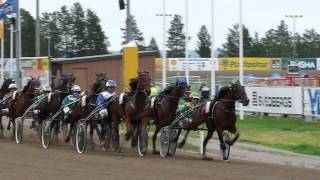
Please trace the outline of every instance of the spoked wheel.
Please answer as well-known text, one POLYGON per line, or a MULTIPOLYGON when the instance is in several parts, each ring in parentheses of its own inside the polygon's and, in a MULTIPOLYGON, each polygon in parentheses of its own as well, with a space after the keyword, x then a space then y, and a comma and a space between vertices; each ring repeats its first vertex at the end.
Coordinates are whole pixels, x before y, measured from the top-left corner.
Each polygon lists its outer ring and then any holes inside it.
POLYGON ((169 151, 170 143, 170 137, 169 133, 170 129, 169 130, 167 126, 165 127, 163 127, 160 131, 160 155, 163 159, 164 158, 168 155, 169 151))
POLYGON ((110 125, 109 124, 104 128, 106 128, 105 131, 106 131, 102 138, 103 142, 102 147, 104 151, 107 151, 109 149, 111 141, 112 135, 112 133, 110 125))
POLYGON ((87 133, 87 126, 86 122, 82 120, 82 122, 80 119, 78 126, 77 125, 76 140, 76 144, 77 152, 81 154, 82 153, 84 152, 86 147, 87 133))
POLYGON ((41 133, 41 141, 43 148, 47 149, 49 147, 51 140, 52 136, 52 132, 51 121, 45 120, 44 120, 42 124, 41 133))
POLYGON ((147 154, 148 140, 148 134, 146 130, 142 131, 138 134, 138 147, 137 145, 139 155, 142 157, 146 155, 147 154))
POLYGON ((22 118, 23 117, 19 117, 15 119, 15 130, 16 128, 15 135, 15 139, 17 144, 20 144, 22 142, 23 132, 23 122, 24 122, 22 118))
POLYGON ((229 160, 230 150, 230 146, 225 142, 230 142, 231 137, 230 136, 228 132, 223 132, 223 140, 226 148, 224 149, 226 150, 222 150, 220 147, 220 155, 221 159, 223 159, 225 161, 229 160))
POLYGON ((172 130, 170 131, 170 135, 169 139, 170 137, 169 151, 169 155, 171 156, 175 155, 176 150, 177 146, 178 136, 177 138, 178 134, 177 130, 172 130))

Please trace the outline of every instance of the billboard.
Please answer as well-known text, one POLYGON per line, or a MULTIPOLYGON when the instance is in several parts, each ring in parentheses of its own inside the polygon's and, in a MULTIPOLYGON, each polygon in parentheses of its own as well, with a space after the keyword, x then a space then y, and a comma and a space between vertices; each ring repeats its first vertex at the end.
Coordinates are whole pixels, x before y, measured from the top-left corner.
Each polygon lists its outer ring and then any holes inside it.
POLYGON ((292 58, 282 58, 282 70, 287 70, 288 65, 298 65, 299 69, 302 70, 317 70, 317 59, 315 58, 300 58, 296 59, 292 58))
MULTIPOLYGON (((271 70, 271 59, 269 58, 243 58, 243 70, 260 71, 266 71, 271 70)), ((219 58, 219 70, 224 71, 238 71, 239 69, 239 58, 219 58)))
POLYGON ((218 64, 218 61, 215 57, 214 59, 208 58, 170 58, 168 59, 169 71, 186 71, 187 69, 187 64, 189 64, 189 71, 211 71, 212 69, 216 69, 214 70, 217 71, 219 67, 217 64, 218 64))

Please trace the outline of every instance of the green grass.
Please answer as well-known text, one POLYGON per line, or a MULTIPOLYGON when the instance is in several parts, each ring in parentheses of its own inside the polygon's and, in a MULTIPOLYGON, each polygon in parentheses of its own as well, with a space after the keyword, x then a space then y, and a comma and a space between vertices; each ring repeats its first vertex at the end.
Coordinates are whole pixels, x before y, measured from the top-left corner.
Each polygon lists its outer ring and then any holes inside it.
POLYGON ((289 150, 290 151, 305 154, 316 155, 320 155, 320 122, 311 122, 305 123, 302 118, 297 118, 269 117, 256 117, 246 116, 244 121, 237 120, 237 126, 241 135, 239 140, 247 141, 281 149, 289 150))

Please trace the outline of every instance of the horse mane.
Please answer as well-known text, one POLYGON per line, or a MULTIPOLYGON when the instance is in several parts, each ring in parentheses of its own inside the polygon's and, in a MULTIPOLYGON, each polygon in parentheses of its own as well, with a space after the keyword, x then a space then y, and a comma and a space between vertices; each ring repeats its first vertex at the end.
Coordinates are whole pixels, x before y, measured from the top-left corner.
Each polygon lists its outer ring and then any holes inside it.
POLYGON ((228 93, 230 90, 231 89, 227 86, 222 87, 219 91, 217 96, 216 94, 215 100, 216 99, 218 100, 224 98, 228 93))
POLYGON ((136 91, 137 87, 138 80, 136 79, 138 78, 133 78, 135 79, 130 79, 130 83, 129 84, 131 92, 132 92, 136 91))
POLYGON ((28 81, 27 85, 23 88, 22 93, 25 93, 29 87, 31 83, 32 79, 28 81))
POLYGON ((166 95, 171 93, 175 86, 176 85, 172 85, 167 87, 162 91, 161 90, 160 95, 166 95))

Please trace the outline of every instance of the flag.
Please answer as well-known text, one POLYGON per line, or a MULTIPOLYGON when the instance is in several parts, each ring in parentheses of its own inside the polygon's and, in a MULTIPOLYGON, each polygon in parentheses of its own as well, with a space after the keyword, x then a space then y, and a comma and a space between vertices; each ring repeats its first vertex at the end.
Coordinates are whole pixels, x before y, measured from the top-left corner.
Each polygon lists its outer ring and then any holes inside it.
POLYGON ((2 19, 6 16, 10 14, 16 13, 16 0, 7 0, 6 2, 0 5, 0 19, 2 19))

